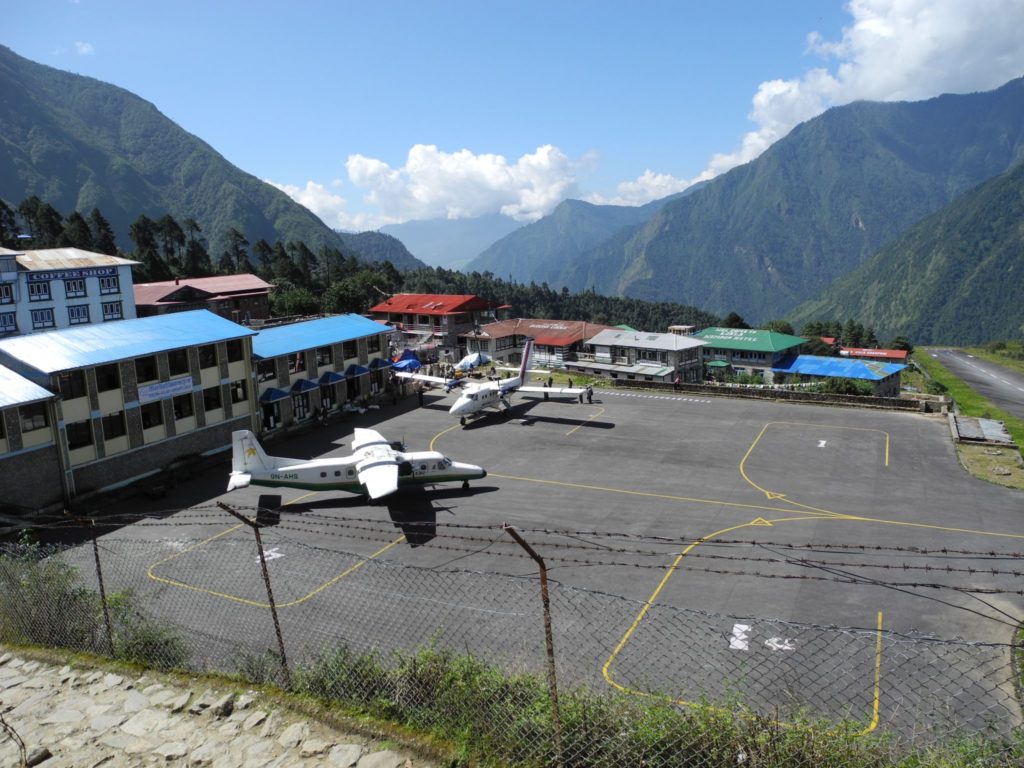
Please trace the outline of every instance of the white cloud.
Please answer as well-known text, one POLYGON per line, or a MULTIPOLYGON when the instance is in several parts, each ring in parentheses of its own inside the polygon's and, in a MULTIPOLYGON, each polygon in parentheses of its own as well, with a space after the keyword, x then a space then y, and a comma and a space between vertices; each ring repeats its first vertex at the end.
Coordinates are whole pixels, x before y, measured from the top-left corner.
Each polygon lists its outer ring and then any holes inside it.
POLYGON ((533 221, 548 213, 561 201, 575 192, 575 165, 556 147, 545 145, 511 163, 504 156, 495 154, 475 154, 466 149, 455 152, 444 152, 434 145, 417 144, 411 148, 402 167, 393 168, 383 161, 357 154, 349 156, 346 166, 351 184, 368 190, 364 199, 390 217, 399 219, 468 218, 498 211, 519 221, 533 221))
POLYGON ((861 99, 881 101, 919 100, 950 92, 967 92, 992 89, 1024 73, 1024 4, 1017 0, 890 0, 851 0, 846 7, 853 19, 838 41, 826 41, 817 31, 808 35, 808 51, 836 62, 833 72, 825 68, 810 69, 800 80, 768 80, 758 87, 750 117, 758 127, 744 136, 739 148, 730 153, 713 155, 701 177, 710 178, 753 159, 797 125, 830 107, 861 99))
MULTIPOLYGON (((348 210, 348 202, 346 198, 330 191, 322 184, 309 180, 304 187, 279 183, 264 178, 265 182, 279 189, 311 211, 332 228, 353 231, 364 231, 378 228, 389 223, 398 223, 404 219, 363 213, 352 214, 348 210)), ((337 188, 344 184, 341 179, 334 179, 329 186, 337 188)))
POLYGON ((91 43, 79 41, 75 41, 74 45, 77 55, 92 55, 95 51, 94 47, 91 43))

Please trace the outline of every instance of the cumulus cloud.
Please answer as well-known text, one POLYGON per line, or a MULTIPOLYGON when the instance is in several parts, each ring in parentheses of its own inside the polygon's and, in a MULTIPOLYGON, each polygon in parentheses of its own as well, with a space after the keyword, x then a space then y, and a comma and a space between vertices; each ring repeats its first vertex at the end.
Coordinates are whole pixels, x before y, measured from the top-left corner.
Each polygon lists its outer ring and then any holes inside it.
POLYGON ((576 191, 575 166, 557 147, 546 145, 511 162, 498 154, 476 154, 466 149, 448 153, 433 145, 417 144, 409 150, 405 164, 397 169, 382 161, 357 154, 349 156, 346 166, 351 184, 367 190, 365 201, 401 219, 468 218, 498 211, 519 221, 533 221, 542 217, 561 201, 576 191))
POLYGON ((823 66, 809 70, 799 79, 766 81, 758 87, 749 116, 758 127, 745 135, 734 152, 713 155, 701 177, 710 178, 753 159, 798 124, 817 115, 828 108, 861 99, 883 101, 919 100, 950 92, 967 92, 992 89, 1024 73, 1024 5, 1018 0, 990 0, 980 5, 974 0, 852 0, 846 5, 853 22, 844 28, 840 40, 828 41, 815 31, 808 35, 808 52, 836 62, 831 70, 823 66))
MULTIPOLYGON (((311 211, 332 228, 353 231, 363 231, 380 227, 388 223, 397 223, 403 220, 362 213, 351 214, 348 209, 348 202, 346 198, 329 190, 326 186, 309 180, 304 187, 295 185, 278 183, 268 179, 263 180, 277 188, 311 211)), ((340 179, 335 179, 330 186, 336 189, 344 184, 340 179)))
POLYGON ((77 55, 92 55, 95 51, 94 47, 91 43, 79 41, 75 41, 74 45, 77 55))

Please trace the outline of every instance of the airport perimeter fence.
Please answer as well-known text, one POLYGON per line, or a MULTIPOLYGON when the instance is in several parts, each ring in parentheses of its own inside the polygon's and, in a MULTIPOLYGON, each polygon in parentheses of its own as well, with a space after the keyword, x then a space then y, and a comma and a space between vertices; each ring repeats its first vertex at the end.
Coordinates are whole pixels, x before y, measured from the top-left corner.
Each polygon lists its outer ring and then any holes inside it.
MULTIPOLYGON (((186 525, 163 524, 158 536, 140 536, 133 526, 57 547, 6 545, 0 551, 0 640, 85 650, 163 668, 228 673, 342 704, 448 738, 474 759, 530 766, 807 766, 1012 766, 1024 760, 1017 692, 1019 647, 894 633, 879 627, 847 628, 709 613, 549 582, 542 600, 538 560, 524 559, 519 575, 459 569, 458 546, 444 566, 419 567, 400 562, 395 549, 409 539, 382 527, 338 544, 308 542, 286 523, 265 529, 258 545, 253 524, 211 512, 206 523, 186 525)), ((487 534, 515 549, 509 530, 487 534)))

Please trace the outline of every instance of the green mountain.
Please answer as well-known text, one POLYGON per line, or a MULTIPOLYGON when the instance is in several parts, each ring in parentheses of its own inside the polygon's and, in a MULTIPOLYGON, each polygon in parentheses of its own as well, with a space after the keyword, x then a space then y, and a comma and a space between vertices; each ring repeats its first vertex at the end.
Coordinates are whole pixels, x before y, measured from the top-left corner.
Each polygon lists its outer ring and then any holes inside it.
POLYGON ((547 282, 556 286, 561 284, 563 272, 585 253, 623 229, 648 220, 670 197, 639 207, 605 205, 601 206, 577 200, 565 200, 549 215, 533 223, 517 229, 496 242, 465 266, 465 271, 490 272, 500 277, 522 282, 547 282))
POLYGON ((0 45, 0 197, 13 207, 34 194, 65 215, 75 210, 87 214, 97 206, 112 225, 120 248, 130 251, 129 226, 141 213, 155 219, 169 213, 179 221, 193 217, 201 227, 214 262, 224 249, 228 228, 235 227, 251 241, 300 240, 315 251, 324 245, 342 249, 342 239, 311 212, 274 187, 232 165, 214 149, 161 114, 154 105, 119 87, 28 61, 0 45))
POLYGON ((488 247, 503 237, 520 228, 523 224, 501 214, 491 214, 467 219, 446 219, 418 220, 383 226, 379 232, 398 237, 417 258, 431 266, 449 269, 461 269, 488 247))
POLYGON ((601 293, 692 304, 723 314, 734 309, 751 322, 784 316, 793 306, 819 293, 835 279, 848 273, 906 229, 976 185, 1003 172, 1024 157, 1024 77, 991 92, 940 97, 917 103, 857 103, 835 108, 799 126, 755 160, 712 181, 692 195, 667 203, 649 220, 579 256, 564 278, 570 289, 592 288, 601 293))
POLYGON ((805 321, 827 318, 856 318, 858 322, 875 327, 883 339, 901 334, 917 344, 976 344, 993 339, 1024 338, 1024 169, 1024 163, 962 195, 949 206, 919 222, 819 296, 801 305, 790 317, 798 328, 805 321))
POLYGON ((342 251, 349 254, 355 253, 364 261, 374 263, 389 261, 397 269, 401 271, 419 269, 427 266, 410 253, 402 242, 395 237, 376 231, 368 231, 360 233, 351 233, 341 232, 337 233, 342 241, 342 251))

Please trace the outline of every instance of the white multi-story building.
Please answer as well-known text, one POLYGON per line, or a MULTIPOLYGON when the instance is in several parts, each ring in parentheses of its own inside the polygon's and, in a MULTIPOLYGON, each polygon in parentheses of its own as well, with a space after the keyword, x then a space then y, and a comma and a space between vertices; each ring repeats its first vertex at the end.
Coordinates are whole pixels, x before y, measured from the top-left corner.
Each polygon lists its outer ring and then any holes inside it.
POLYGON ((65 248, 17 251, 0 248, 0 336, 8 336, 136 317, 131 267, 139 262, 119 257, 95 253, 76 248, 65 248))

